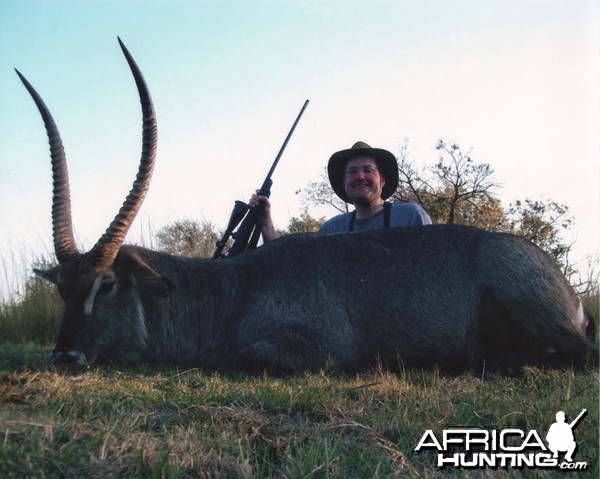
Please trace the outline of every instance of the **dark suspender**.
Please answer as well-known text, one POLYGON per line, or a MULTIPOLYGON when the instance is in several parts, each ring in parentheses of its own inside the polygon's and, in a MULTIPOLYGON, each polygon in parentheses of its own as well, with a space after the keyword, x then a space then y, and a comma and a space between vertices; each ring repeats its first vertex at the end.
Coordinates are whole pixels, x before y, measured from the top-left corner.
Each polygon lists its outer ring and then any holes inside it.
POLYGON ((384 206, 384 228, 388 228, 390 227, 391 209, 391 203, 385 201, 384 206))
MULTIPOLYGON (((391 203, 387 202, 384 202, 384 222, 383 227, 385 228, 389 228, 390 226, 391 208, 391 203)), ((356 218, 356 211, 352 211, 350 221, 349 227, 349 231, 353 231, 356 218)))

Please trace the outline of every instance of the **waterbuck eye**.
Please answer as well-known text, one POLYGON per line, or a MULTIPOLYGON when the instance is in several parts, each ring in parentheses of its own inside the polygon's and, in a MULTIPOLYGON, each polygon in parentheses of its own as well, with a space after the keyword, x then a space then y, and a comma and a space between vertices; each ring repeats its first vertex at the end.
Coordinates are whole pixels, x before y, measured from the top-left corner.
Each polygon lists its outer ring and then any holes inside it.
POLYGON ((105 295, 107 295, 113 292, 116 285, 116 281, 114 279, 110 278, 105 278, 102 282, 98 291, 98 294, 105 295))

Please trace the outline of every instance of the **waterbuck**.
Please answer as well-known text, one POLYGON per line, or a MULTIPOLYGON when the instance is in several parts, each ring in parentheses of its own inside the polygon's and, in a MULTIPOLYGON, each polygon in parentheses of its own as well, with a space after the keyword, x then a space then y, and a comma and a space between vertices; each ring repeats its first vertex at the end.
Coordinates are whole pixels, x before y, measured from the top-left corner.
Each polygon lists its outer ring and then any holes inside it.
POLYGON ((289 235, 230 259, 189 259, 122 244, 148 189, 156 152, 157 130, 152 101, 145 82, 132 57, 121 43, 139 90, 143 114, 143 149, 137 178, 119 213, 90 252, 80 253, 75 244, 71 221, 69 185, 65 156, 58 130, 46 106, 30 84, 19 74, 41 112, 49 138, 53 173, 53 236, 58 265, 50 270, 35 272, 56 285, 66 306, 51 363, 84 367, 93 362, 142 363, 158 365, 194 366, 223 371, 275 371, 284 373, 328 367, 338 372, 355 371, 380 365, 391 368, 433 365, 456 371, 486 367, 509 372, 524 364, 548 361, 580 367, 599 362, 594 322, 554 262, 535 245, 511 235, 490 233, 464 226, 450 225, 398 228, 362 233, 289 235))

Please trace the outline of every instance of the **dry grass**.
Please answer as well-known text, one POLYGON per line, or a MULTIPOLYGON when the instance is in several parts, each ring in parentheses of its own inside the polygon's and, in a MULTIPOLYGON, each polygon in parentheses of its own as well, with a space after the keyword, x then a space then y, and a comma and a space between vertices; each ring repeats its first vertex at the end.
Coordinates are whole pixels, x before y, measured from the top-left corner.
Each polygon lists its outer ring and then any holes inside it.
MULTIPOLYGON (((123 371, 112 368, 98 368, 79 375, 60 374, 45 367, 47 347, 4 344, 0 352, 0 477, 13 477, 425 477, 522 477, 527 471, 503 470, 439 472, 432 455, 413 451, 426 428, 436 431, 459 426, 491 429, 513 426, 545 432, 559 408, 572 415, 586 407, 588 414, 575 432, 579 446, 576 459, 587 461, 590 467, 584 477, 598 477, 598 374, 528 370, 524 378, 484 382, 472 376, 447 377, 435 371, 411 371, 398 375, 381 372, 352 377, 311 374, 285 378, 211 375, 199 370, 139 369, 123 371)), ((531 478, 541 475, 531 470, 531 478)), ((553 477, 551 472, 540 476, 553 477)))

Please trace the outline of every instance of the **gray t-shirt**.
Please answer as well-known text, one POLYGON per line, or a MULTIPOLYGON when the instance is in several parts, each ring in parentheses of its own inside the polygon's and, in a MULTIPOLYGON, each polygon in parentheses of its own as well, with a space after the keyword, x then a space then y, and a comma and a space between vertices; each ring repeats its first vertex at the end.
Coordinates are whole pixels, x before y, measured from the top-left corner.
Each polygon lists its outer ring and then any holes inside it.
MULTIPOLYGON (((390 222, 390 227, 401 226, 414 226, 431 224, 431 220, 429 216, 419 204, 415 203, 391 203, 390 222)), ((334 217, 326 221, 318 232, 322 233, 345 232, 349 231, 350 224, 352 213, 346 213, 334 217)), ((356 219, 354 223, 353 231, 363 231, 383 228, 384 224, 384 211, 383 209, 370 218, 364 219, 356 219)))

